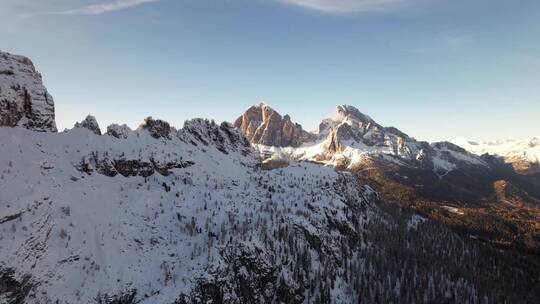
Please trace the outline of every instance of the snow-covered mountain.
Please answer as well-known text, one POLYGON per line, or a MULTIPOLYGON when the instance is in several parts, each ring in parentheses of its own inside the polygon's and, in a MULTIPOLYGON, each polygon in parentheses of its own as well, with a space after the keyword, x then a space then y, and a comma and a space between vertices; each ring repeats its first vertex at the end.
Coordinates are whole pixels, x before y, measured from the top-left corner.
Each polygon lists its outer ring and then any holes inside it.
MULTIPOLYGON (((54 103, 28 58, 0 52, 0 303, 97 303, 101 304, 194 303, 532 303, 540 299, 537 263, 519 252, 494 249, 476 239, 491 240, 482 225, 485 218, 468 204, 457 205, 463 196, 456 197, 452 205, 438 205, 421 193, 412 195, 420 203, 409 206, 400 191, 418 187, 442 194, 453 197, 457 190, 489 201, 482 184, 480 194, 462 186, 486 177, 488 188, 500 177, 490 177, 492 163, 453 144, 419 142, 395 128, 383 127, 352 106, 339 106, 332 117, 322 121, 318 132, 306 132, 288 116, 282 116, 265 104, 252 107, 233 124, 197 118, 187 121, 178 129, 163 120, 147 117, 137 130, 115 123, 102 130, 91 114, 71 129, 57 134, 54 119, 54 103), (462 221, 473 221, 474 228, 460 234, 451 229, 462 221), (371 164, 377 177, 362 174, 358 169, 371 164), (387 192, 399 194, 400 201, 384 196, 387 192)), ((523 181, 497 181, 497 195, 506 205, 496 206, 499 213, 528 204, 522 197, 535 199, 535 191, 522 192, 523 181)), ((511 226, 515 234, 492 233, 519 240, 534 250, 537 238, 533 225, 537 215, 522 207, 526 226, 511 226)), ((490 214, 489 228, 514 225, 490 214)))
POLYGON ((361 236, 371 220, 379 218, 378 211, 373 205, 377 194, 369 187, 358 184, 351 174, 304 162, 273 171, 262 170, 256 153, 247 138, 230 124, 198 119, 188 120, 180 131, 161 120, 148 117, 136 131, 126 126, 111 125, 103 135, 95 118, 90 115, 71 129, 57 134, 54 125, 54 105, 32 65, 27 58, 1 53, 3 72, 0 79, 2 97, 1 120, 6 127, 0 129, 0 303, 300 303, 313 300, 322 301, 353 302, 359 295, 346 274, 352 269, 361 274, 361 264, 351 265, 346 259, 360 254, 368 245, 361 236))
MULTIPOLYGON (((261 170, 257 154, 242 135, 228 124, 217 125, 207 120, 196 119, 186 122, 182 130, 165 132, 141 127, 120 138, 110 135, 99 135, 91 129, 80 127, 61 133, 40 133, 20 128, 0 128, 0 283, 0 303, 355 303, 360 299, 373 304, 380 298, 395 302, 406 296, 437 302, 444 299, 475 302, 487 295, 463 267, 458 278, 451 275, 458 265, 454 259, 463 241, 420 216, 404 214, 404 223, 388 216, 377 206, 379 198, 372 188, 358 183, 352 174, 316 164, 304 162, 273 170, 261 170), (402 248, 405 259, 395 260, 396 248, 402 248), (422 262, 442 258, 444 266, 422 262), (428 275, 440 267, 446 269, 430 279, 428 275), (418 276, 415 282, 407 278, 418 276)), ((467 243, 466 263, 470 268, 479 263, 481 249, 467 243)), ((152 120, 146 119, 144 126, 157 124, 152 120)), ((499 265, 503 259, 497 257, 493 263, 499 265)))
MULTIPOLYGON (((350 302, 355 295, 344 292, 351 287, 339 278, 344 265, 334 259, 345 253, 337 235, 347 238, 361 234, 363 225, 375 213, 370 206, 374 193, 369 187, 358 187, 351 175, 312 164, 297 164, 280 170, 262 171, 257 168, 257 159, 240 135, 227 125, 219 126, 204 120, 193 120, 169 139, 156 137, 145 129, 134 131, 124 139, 98 135, 86 128, 74 129, 61 134, 51 133, 40 134, 23 129, 0 129, 1 146, 0 221, 2 240, 0 247, 0 272, 14 271, 13 284, 28 284, 27 303, 47 303, 59 300, 63 303, 88 303, 97 297, 110 300, 134 296, 138 303, 172 303, 179 300, 213 296, 200 292, 201 288, 220 288, 226 302, 242 303, 291 301, 305 296, 303 285, 316 279, 319 267, 332 271, 340 283, 333 288, 334 300, 350 302), (300 268, 300 258, 310 260, 311 265, 298 278, 284 261, 300 268), (287 286, 280 286, 280 277, 286 278, 287 286)), ((357 249, 346 247, 352 255, 357 249)))
POLYGON ((451 142, 462 147, 471 152, 478 155, 488 154, 503 157, 506 162, 510 163, 518 170, 525 172, 540 172, 539 162, 540 164, 540 136, 527 140, 514 140, 492 141, 486 141, 482 142, 472 141, 460 138, 451 140, 451 142))
MULTIPOLYGON (((322 120, 317 132, 304 137, 305 139, 298 145, 285 146, 260 144, 257 140, 254 145, 261 155, 264 163, 271 167, 275 164, 280 167, 284 163, 300 161, 309 161, 346 169, 352 169, 368 161, 377 160, 395 163, 400 165, 427 168, 440 175, 444 175, 459 167, 488 167, 487 163, 479 157, 449 142, 430 143, 418 141, 394 127, 383 127, 368 116, 362 113, 355 107, 348 105, 337 106, 335 113, 329 118, 322 120)), ((278 113, 272 109, 272 113, 278 113)), ((242 117, 247 117, 245 113, 242 117)), ((246 113, 250 112, 251 108, 246 113)))

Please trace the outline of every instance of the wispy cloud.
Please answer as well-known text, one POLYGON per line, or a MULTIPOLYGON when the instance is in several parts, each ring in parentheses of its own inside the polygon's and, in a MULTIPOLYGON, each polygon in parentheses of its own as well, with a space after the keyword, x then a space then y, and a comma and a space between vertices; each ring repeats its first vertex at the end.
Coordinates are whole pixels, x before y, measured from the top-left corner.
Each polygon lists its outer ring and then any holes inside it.
POLYGON ((314 10, 330 13, 349 13, 373 11, 378 11, 393 8, 411 1, 412 0, 279 0, 282 2, 314 10))
POLYGON ((89 5, 72 9, 48 12, 45 14, 52 15, 98 15, 111 12, 122 10, 148 3, 156 2, 161 0, 115 0, 102 3, 89 5))

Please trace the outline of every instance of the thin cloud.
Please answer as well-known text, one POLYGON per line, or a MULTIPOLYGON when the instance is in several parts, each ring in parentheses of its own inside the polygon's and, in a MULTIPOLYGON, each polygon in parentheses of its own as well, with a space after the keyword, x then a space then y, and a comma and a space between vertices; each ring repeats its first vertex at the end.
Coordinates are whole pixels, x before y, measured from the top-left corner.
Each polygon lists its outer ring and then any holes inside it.
POLYGON ((282 2, 310 9, 328 13, 349 13, 373 11, 379 11, 389 9, 409 2, 412 0, 279 0, 282 2))
POLYGON ((115 0, 109 2, 97 4, 90 5, 73 9, 59 11, 49 12, 46 14, 53 15, 97 15, 126 9, 144 4, 160 1, 161 0, 115 0))

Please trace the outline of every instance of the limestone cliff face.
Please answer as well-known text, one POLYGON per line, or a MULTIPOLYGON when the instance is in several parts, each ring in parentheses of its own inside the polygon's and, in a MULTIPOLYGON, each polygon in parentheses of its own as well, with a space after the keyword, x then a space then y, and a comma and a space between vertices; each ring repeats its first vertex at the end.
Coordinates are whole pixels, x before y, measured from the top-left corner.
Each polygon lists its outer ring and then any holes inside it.
POLYGON ((0 127, 21 127, 36 131, 49 132, 56 132, 54 102, 52 97, 42 83, 42 78, 41 73, 37 72, 32 62, 28 58, 0 51, 0 127))
POLYGON ((314 139, 313 135, 303 130, 301 125, 292 122, 289 115, 282 116, 268 105, 262 103, 258 105, 250 107, 246 112, 235 121, 234 126, 242 131, 252 143, 270 146, 286 147, 288 146, 297 147, 304 143, 314 139))

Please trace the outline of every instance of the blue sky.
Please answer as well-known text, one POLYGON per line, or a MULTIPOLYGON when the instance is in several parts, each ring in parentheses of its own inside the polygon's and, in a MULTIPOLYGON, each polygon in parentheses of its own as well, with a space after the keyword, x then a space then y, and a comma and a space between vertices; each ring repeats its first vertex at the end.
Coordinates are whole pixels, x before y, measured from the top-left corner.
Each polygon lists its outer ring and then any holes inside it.
POLYGON ((540 2, 535 0, 507 1, 493 0, 103 0, 3 0, 0 4, 0 50, 30 56, 44 76, 45 83, 56 102, 58 124, 60 128, 70 127, 89 113, 95 115, 103 129, 112 122, 126 123, 135 128, 147 115, 162 118, 179 127, 189 118, 202 117, 232 121, 247 107, 263 99, 283 114, 288 113, 307 129, 312 129, 339 104, 352 104, 384 125, 392 125, 419 139, 436 140, 459 137, 474 139, 527 138, 540 134, 540 2))

